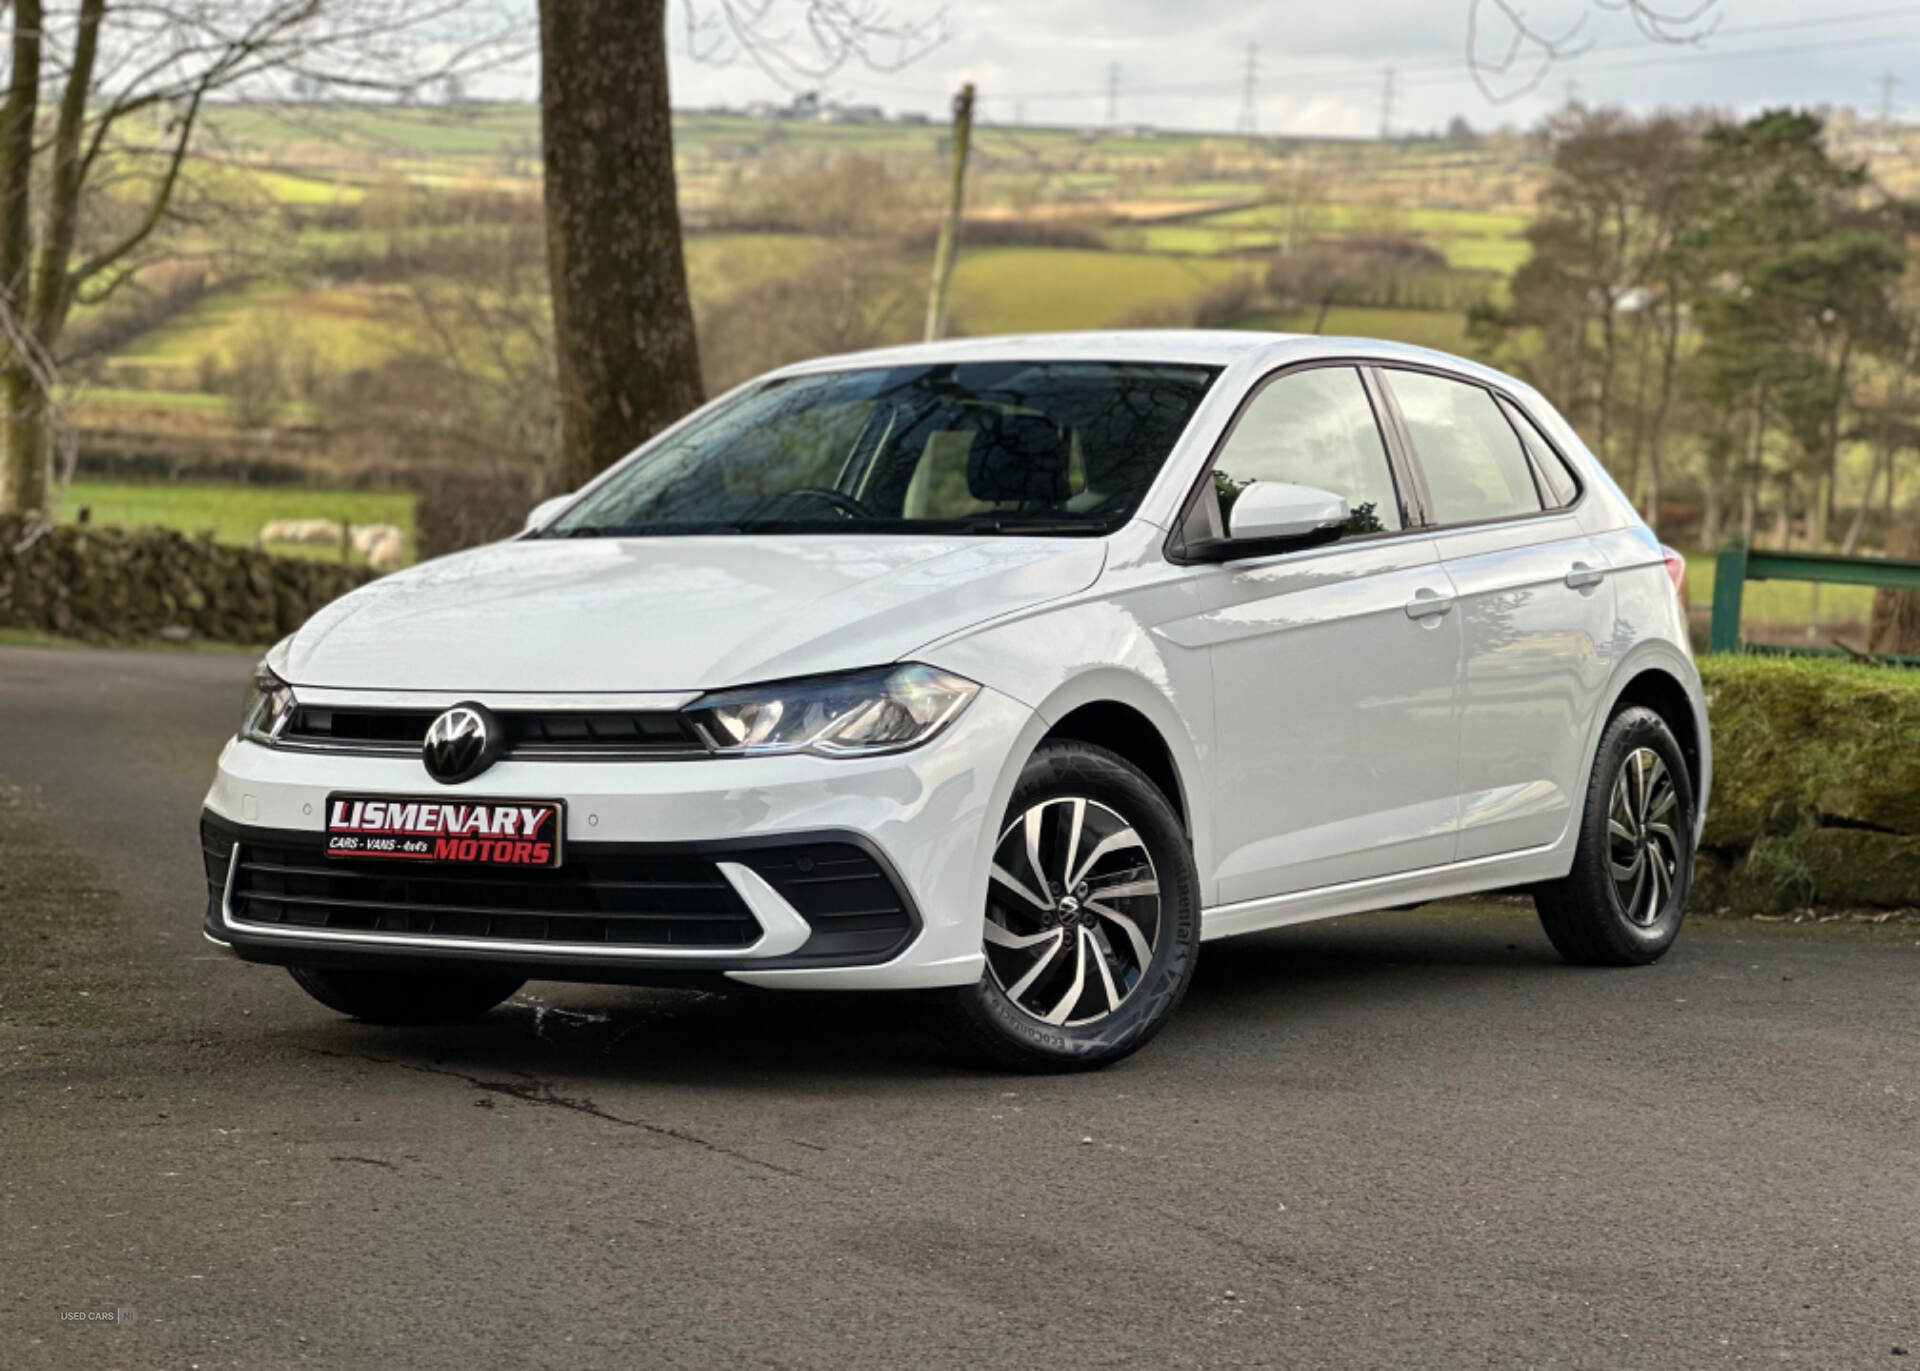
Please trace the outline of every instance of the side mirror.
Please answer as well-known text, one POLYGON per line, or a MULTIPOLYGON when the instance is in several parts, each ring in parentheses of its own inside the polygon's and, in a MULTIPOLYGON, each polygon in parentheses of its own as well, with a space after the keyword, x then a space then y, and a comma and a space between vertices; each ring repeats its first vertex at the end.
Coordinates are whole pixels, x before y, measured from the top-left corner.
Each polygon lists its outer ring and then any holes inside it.
POLYGON ((555 518, 574 498, 572 492, 550 498, 539 503, 530 510, 526 517, 523 531, 528 533, 535 532, 543 528, 555 518))
POLYGON ((1222 562, 1266 556, 1329 543, 1341 537, 1350 514, 1346 498, 1315 487, 1283 482, 1254 482, 1241 489, 1233 502, 1228 519, 1229 537, 1205 540, 1189 546, 1188 555, 1197 561, 1222 562))

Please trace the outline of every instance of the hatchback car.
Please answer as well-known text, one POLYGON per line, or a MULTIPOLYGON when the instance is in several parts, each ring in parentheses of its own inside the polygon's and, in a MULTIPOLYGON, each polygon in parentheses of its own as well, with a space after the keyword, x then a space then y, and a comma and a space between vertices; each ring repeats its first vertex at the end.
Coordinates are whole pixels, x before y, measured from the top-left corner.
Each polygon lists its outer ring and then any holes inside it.
POLYGON ((1130 1053, 1167 1022, 1189 984, 1203 940, 1494 889, 1531 891, 1553 945, 1575 963, 1647 964, 1671 946, 1683 919, 1712 766, 1681 592, 1683 573, 1560 415, 1528 386, 1457 357, 1375 341, 1233 333, 1139 332, 970 340, 817 360, 745 385, 700 409, 580 490, 538 506, 522 535, 377 580, 327 607, 262 661, 203 814, 208 936, 248 960, 282 964, 326 1006, 375 1022, 445 1021, 483 1014, 530 978, 639 983, 719 977, 758 988, 926 992, 954 1037, 995 1062, 1036 1069, 1095 1066, 1130 1053))

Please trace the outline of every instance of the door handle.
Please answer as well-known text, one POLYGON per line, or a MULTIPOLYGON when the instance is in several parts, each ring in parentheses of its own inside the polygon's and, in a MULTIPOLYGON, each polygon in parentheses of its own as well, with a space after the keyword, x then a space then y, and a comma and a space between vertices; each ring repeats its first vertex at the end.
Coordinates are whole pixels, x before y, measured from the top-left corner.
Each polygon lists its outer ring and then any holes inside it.
POLYGON ((1606 573, 1603 569, 1594 567, 1582 561, 1576 561, 1564 577, 1566 586, 1575 589, 1586 589, 1599 585, 1603 580, 1606 573))
POLYGON ((1446 614, 1453 609, 1455 601, 1453 596, 1423 588, 1416 591, 1413 599, 1406 603, 1405 612, 1409 618, 1417 620, 1446 614))

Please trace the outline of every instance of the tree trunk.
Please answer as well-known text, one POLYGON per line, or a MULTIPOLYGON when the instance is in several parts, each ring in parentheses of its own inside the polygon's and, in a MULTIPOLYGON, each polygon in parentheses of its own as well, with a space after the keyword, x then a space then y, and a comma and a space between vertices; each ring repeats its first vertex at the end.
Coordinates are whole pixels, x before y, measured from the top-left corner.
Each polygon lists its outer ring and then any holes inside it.
POLYGON ((1711 554, 1719 549, 1722 539, 1722 508, 1723 504, 1722 483, 1710 474, 1703 474, 1701 478, 1703 501, 1700 546, 1711 554))
POLYGON ((553 488, 572 490, 697 405, 702 397, 698 353, 681 240, 669 102, 664 0, 623 0, 620 4, 541 0, 542 116, 547 228, 563 449, 553 488))
POLYGON ((1890 512, 1897 465, 1897 444, 1892 419, 1902 405, 1908 380, 1920 355, 1920 319, 1916 319, 1910 327, 1901 362, 1890 383, 1886 403, 1881 415, 1881 431, 1864 491, 1848 530, 1842 550, 1844 555, 1855 555, 1872 505, 1877 481, 1884 469, 1887 481, 1887 507, 1890 512))
MULTIPOLYGON (((32 171, 40 62, 41 7, 38 0, 17 0, 12 27, 11 66, 5 103, 0 109, 0 301, 19 330, 24 331, 28 315, 32 242, 32 171)), ((38 511, 46 505, 47 450, 44 405, 17 343, 4 349, 5 365, 0 381, 0 513, 38 511)))
POLYGON ((1882 472, 1888 464, 1890 441, 1884 432, 1876 446, 1860 501, 1854 512, 1840 549, 1842 555, 1851 556, 1857 553, 1858 547, 1882 472))
POLYGON ((29 371, 16 367, 0 375, 0 404, 5 404, 0 416, 0 451, 4 451, 4 465, 0 465, 0 512, 31 512, 44 510, 49 506, 50 468, 49 419, 47 399, 29 371))
POLYGON ((1758 490, 1764 452, 1766 397, 1766 388, 1764 384, 1756 388, 1750 436, 1750 444, 1742 474, 1741 537, 1743 545, 1752 546, 1756 529, 1758 490))
MULTIPOLYGON (((1868 631, 1868 651, 1920 656, 1920 592, 1883 589, 1875 590, 1868 631)), ((1887 555, 1897 559, 1920 560, 1920 508, 1910 508, 1899 524, 1889 529, 1886 542, 1887 555)))

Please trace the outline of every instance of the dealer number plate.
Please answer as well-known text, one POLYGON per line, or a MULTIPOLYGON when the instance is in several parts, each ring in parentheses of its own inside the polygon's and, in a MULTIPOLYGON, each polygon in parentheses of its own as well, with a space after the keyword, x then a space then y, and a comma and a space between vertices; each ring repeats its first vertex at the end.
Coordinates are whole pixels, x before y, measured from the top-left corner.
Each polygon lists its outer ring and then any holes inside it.
POLYGON ((414 862, 528 868, 556 867, 561 865, 565 809, 561 801, 543 801, 334 794, 327 801, 326 854, 331 858, 409 860, 414 862))

